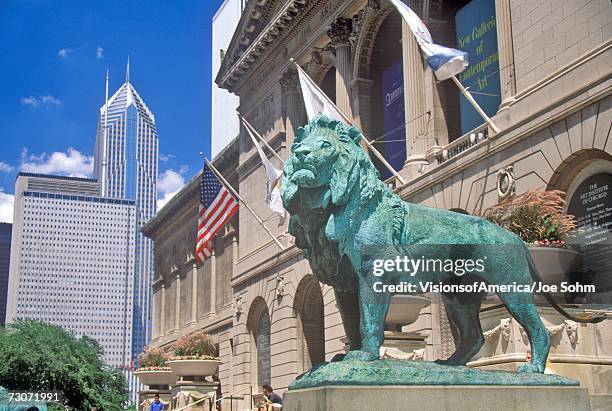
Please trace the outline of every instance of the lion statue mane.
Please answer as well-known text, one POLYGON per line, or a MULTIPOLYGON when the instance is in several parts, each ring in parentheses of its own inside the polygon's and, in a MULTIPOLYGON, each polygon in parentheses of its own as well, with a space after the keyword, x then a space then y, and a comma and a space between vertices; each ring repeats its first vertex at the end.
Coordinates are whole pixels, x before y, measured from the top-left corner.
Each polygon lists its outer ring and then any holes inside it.
MULTIPOLYGON (((392 294, 374 292, 373 281, 381 281, 391 284, 429 280, 449 284, 479 280, 491 284, 529 284, 540 279, 522 239, 485 219, 405 202, 381 181, 378 171, 360 144, 361 134, 359 130, 323 116, 317 116, 298 130, 289 158, 285 163, 281 191, 284 206, 290 214, 289 231, 295 238, 295 245, 303 250, 313 272, 320 281, 333 287, 351 349, 343 361, 379 359, 379 349, 384 340, 384 323, 392 294), (387 272, 380 278, 372 275, 368 262, 377 251, 382 257, 392 259, 394 255, 411 255, 411 247, 418 245, 432 246, 433 253, 443 258, 468 258, 483 254, 490 247, 485 271, 478 276, 473 274, 461 276, 444 272, 421 272, 411 275, 399 272, 387 272)), ((449 365, 465 365, 485 343, 478 316, 483 294, 442 294, 455 340, 456 351, 448 359, 437 362, 449 365)), ((544 372, 550 344, 549 335, 538 314, 531 295, 519 297, 514 293, 497 293, 510 313, 526 331, 532 347, 532 363, 522 365, 518 371, 544 372)), ((566 317, 579 322, 597 322, 605 318, 597 313, 582 316, 568 313, 556 303, 550 295, 544 294, 548 302, 566 317)))

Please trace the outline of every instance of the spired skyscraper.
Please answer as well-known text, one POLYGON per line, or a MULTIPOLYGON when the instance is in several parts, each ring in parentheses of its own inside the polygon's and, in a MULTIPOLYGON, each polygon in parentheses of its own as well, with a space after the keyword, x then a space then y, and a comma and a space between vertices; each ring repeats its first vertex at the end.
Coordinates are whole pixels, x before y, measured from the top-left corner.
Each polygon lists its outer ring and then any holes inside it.
POLYGON ((106 197, 131 200, 135 202, 136 215, 135 234, 133 319, 132 352, 132 360, 136 361, 136 357, 150 340, 151 334, 151 283, 153 276, 153 242, 140 233, 140 228, 154 216, 156 211, 156 188, 158 165, 158 137, 154 116, 130 82, 130 71, 128 59, 125 83, 108 99, 108 74, 106 85, 106 102, 100 109, 95 148, 94 175, 99 183, 101 197, 106 197))

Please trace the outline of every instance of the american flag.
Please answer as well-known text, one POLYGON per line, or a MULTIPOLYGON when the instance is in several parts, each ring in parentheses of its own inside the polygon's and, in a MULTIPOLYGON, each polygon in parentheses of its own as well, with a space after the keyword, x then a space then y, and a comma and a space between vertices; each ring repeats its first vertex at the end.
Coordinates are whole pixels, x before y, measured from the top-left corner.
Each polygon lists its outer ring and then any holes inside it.
POLYGON ((238 209, 239 203, 220 181, 206 164, 204 167, 200 182, 200 194, 198 228, 198 233, 196 247, 196 258, 200 263, 212 255, 212 239, 238 209))

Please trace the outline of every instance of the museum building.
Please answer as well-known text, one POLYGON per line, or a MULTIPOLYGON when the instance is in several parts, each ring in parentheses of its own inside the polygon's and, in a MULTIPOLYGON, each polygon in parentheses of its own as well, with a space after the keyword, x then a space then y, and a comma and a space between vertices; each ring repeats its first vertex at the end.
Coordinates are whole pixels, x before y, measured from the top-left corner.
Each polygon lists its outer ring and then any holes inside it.
MULTIPOLYGON (((381 176, 405 201, 476 215, 510 195, 537 189, 565 191, 569 212, 576 216, 578 225, 594 230, 590 240, 609 246, 611 241, 612 201, 608 192, 612 180, 611 87, 612 4, 605 0, 564 1, 494 0, 449 1, 429 0, 405 2, 425 21, 435 43, 468 51, 471 65, 458 76, 500 131, 488 126, 465 100, 451 79, 439 83, 424 62, 413 34, 388 0, 251 0, 247 2, 217 74, 216 84, 239 97, 239 111, 283 158, 287 158, 298 127, 306 123, 306 115, 295 68, 289 59, 295 60, 399 172, 405 183, 395 178, 376 160, 381 176)), ((249 213, 242 209, 215 239, 214 255, 199 265, 194 257, 198 208, 198 174, 142 230, 155 241, 155 277, 153 283, 153 346, 163 346, 192 331, 204 329, 218 339, 221 362, 219 373, 224 395, 234 393, 235 403, 249 400, 247 388, 270 384, 281 394, 299 373, 346 350, 345 328, 339 314, 333 289, 318 282, 280 219, 265 205, 265 170, 249 137, 243 128, 212 162, 286 247, 282 251, 249 213)), ((538 308, 551 336, 550 368, 556 373, 580 380, 595 401, 607 401, 612 393, 612 323, 609 318, 600 324, 576 324, 546 306, 538 308)), ((386 341, 380 355, 395 358, 433 360, 447 357, 454 351, 453 332, 444 311, 432 295, 405 298, 395 296, 386 323, 386 341)), ((485 304, 480 315, 486 343, 469 366, 514 370, 529 349, 525 332, 498 303, 485 304)))

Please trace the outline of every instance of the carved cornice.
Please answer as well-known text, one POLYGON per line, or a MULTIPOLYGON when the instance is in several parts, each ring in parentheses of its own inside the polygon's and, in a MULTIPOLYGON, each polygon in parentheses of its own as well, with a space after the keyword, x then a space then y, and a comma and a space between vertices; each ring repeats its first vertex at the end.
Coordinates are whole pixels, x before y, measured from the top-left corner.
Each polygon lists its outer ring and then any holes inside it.
POLYGON ((327 32, 328 37, 330 38, 333 46, 337 48, 337 47, 346 46, 350 45, 350 38, 353 30, 352 27, 352 19, 340 17, 332 23, 330 28, 327 32))
POLYGON ((232 39, 226 56, 223 61, 215 82, 221 87, 232 91, 236 82, 262 55, 269 45, 275 43, 281 34, 285 32, 288 27, 293 25, 293 21, 307 2, 303 0, 291 0, 282 5, 266 26, 259 30, 249 23, 256 18, 261 18, 257 9, 257 3, 267 3, 263 0, 250 2, 241 19, 232 39), (251 29, 251 35, 246 34, 251 29))

